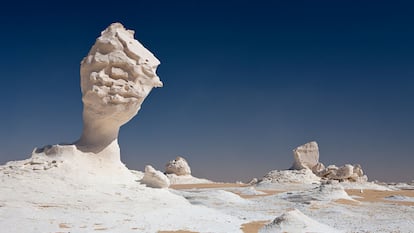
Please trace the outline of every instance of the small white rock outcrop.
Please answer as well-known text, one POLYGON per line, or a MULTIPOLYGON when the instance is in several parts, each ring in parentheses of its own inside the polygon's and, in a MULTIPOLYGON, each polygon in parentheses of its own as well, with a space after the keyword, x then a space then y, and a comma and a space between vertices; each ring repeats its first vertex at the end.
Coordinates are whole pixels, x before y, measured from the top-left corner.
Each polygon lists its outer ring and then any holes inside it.
POLYGON ((168 174, 174 174, 178 176, 182 176, 191 175, 191 169, 187 162, 183 157, 177 156, 176 159, 173 160, 168 162, 165 167, 165 173, 168 174))
POLYGON ((167 176, 162 173, 162 172, 155 169, 150 165, 147 165, 145 168, 145 172, 143 178, 139 181, 143 184, 144 184, 149 187, 154 188, 168 188, 170 185, 170 181, 167 176))

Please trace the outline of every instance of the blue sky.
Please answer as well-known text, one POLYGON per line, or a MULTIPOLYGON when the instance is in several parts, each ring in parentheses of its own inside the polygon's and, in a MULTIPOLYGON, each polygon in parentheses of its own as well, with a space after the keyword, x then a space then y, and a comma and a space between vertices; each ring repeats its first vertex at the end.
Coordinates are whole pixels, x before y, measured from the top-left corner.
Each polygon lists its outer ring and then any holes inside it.
POLYGON ((272 169, 287 169, 292 163, 292 148, 315 139, 320 145, 320 161, 326 164, 360 163, 371 180, 376 179, 387 181, 409 181, 414 179, 413 165, 414 120, 414 25, 413 5, 408 1, 173 1, 156 2, 124 1, 115 6, 101 1, 100 5, 72 2, 66 3, 53 3, 39 2, 28 4, 13 3, 0 9, 0 23, 2 27, 0 74, 2 80, 0 126, 0 162, 27 158, 34 147, 74 141, 79 137, 82 127, 82 106, 79 82, 79 64, 103 29, 113 22, 121 22, 128 28, 136 31, 136 38, 162 61, 157 72, 164 83, 163 88, 153 90, 134 119, 120 129, 121 159, 131 168, 142 170, 147 163, 162 170, 166 162, 180 155, 187 158, 195 175, 221 181, 249 180, 254 177, 260 177, 272 169))

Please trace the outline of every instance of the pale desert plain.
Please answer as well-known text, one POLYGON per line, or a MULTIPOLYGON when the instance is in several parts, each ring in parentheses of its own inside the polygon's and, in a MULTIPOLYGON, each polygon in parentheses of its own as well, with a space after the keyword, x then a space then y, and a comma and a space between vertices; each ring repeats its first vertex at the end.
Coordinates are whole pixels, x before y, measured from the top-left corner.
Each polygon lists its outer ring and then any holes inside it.
POLYGON ((160 63, 155 56, 134 38, 134 31, 126 29, 121 23, 114 23, 102 32, 81 64, 81 84, 83 107, 83 132, 79 140, 67 145, 53 145, 34 149, 29 159, 18 161, 11 161, 0 167, 0 232, 20 233, 119 232, 183 232, 223 233, 236 232, 323 232, 327 233, 342 232, 394 232, 407 233, 414 232, 414 183, 385 183, 369 181, 361 166, 357 164, 332 165, 326 166, 322 163, 324 155, 320 155, 318 142, 304 142, 292 151, 292 167, 285 170, 263 171, 263 177, 255 178, 248 182, 225 183, 192 176, 191 158, 177 157, 168 162, 165 168, 157 168, 147 165, 144 172, 127 169, 128 164, 123 164, 118 139, 119 129, 139 112, 142 103, 152 89, 164 85, 155 72, 160 63))

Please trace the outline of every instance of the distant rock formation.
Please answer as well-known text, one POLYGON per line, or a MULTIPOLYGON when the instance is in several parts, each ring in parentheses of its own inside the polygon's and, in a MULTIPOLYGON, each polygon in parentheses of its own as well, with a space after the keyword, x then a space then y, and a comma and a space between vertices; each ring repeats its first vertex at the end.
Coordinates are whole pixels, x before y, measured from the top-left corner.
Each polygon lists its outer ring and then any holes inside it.
POLYGON ((324 169, 314 174, 326 179, 343 181, 360 182, 364 182, 368 181, 368 179, 366 175, 364 175, 363 171, 360 165, 358 164, 353 165, 347 164, 341 167, 338 167, 334 165, 330 165, 324 169))
POLYGON ((178 176, 192 175, 191 174, 191 169, 187 162, 183 157, 177 156, 176 159, 173 160, 168 162, 165 167, 165 173, 168 174, 174 174, 178 176))
POLYGON ((313 169, 313 167, 317 166, 319 162, 319 151, 317 142, 313 141, 311 142, 310 142, 300 146, 293 150, 294 162, 292 166, 292 169, 296 170, 307 169, 313 169))
POLYGON ((321 163, 319 161, 319 151, 317 142, 313 141, 300 146, 293 150, 294 163, 290 169, 298 170, 305 169, 310 170, 316 175, 324 179, 336 180, 343 181, 360 182, 364 182, 368 180, 367 176, 363 172, 362 168, 359 164, 353 165, 347 164, 341 167, 337 167, 336 165, 330 165, 326 167, 321 163))
POLYGON ((147 185, 148 187, 155 188, 167 188, 170 186, 170 182, 168 178, 160 171, 154 169, 151 165, 147 165, 145 168, 145 170, 144 177, 139 181, 143 184, 147 185))
POLYGON ((198 178, 191 175, 191 169, 188 163, 185 158, 178 156, 173 160, 168 162, 165 167, 165 173, 166 175, 169 179, 171 184, 188 184, 211 183, 213 182, 207 179, 199 178, 198 178))
MULTIPOLYGON (((121 182, 125 180, 133 180, 133 176, 121 161, 120 156, 120 150, 117 139, 120 127, 126 123, 136 115, 140 109, 143 102, 152 89, 163 85, 156 73, 156 68, 160 63, 156 57, 134 38, 134 31, 125 29, 121 23, 113 23, 103 31, 92 47, 87 56, 81 61, 80 76, 83 106, 83 131, 79 140, 72 144, 53 145, 33 150, 32 158, 44 157, 47 163, 59 160, 63 161, 59 166, 64 166, 76 175, 83 169, 89 174, 95 174, 100 177, 109 176, 113 177, 118 176, 117 180, 102 178, 103 180, 121 182)), ((50 163, 55 167, 57 163, 50 163)))

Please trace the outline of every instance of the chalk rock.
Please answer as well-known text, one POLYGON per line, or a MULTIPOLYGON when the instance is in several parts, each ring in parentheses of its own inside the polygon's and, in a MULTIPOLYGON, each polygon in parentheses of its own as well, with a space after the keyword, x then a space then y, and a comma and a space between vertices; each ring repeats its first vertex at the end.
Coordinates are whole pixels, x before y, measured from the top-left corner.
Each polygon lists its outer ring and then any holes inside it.
POLYGON ((328 179, 335 180, 345 181, 358 182, 366 182, 368 179, 366 175, 364 175, 363 171, 360 165, 358 164, 354 165, 346 164, 347 165, 338 168, 338 167, 334 165, 330 165, 324 169, 321 170, 315 173, 317 176, 328 179))
POLYGON ((83 131, 80 139, 75 143, 77 147, 84 152, 89 152, 98 153, 111 145, 110 152, 105 155, 110 159, 116 161, 120 160, 119 146, 117 142, 119 128, 126 123, 136 115, 140 109, 143 101, 154 87, 161 87, 162 83, 156 73, 156 68, 160 63, 158 59, 140 43, 134 39, 134 31, 125 29, 123 25, 119 23, 113 23, 103 31, 92 47, 87 56, 82 60, 80 72, 83 107, 83 131))
POLYGON ((154 169, 151 165, 147 165, 145 168, 145 170, 144 177, 139 181, 142 183, 148 186, 148 187, 157 188, 167 188, 170 186, 170 182, 168 178, 160 171, 154 169))
POLYGON ((325 170, 325 168, 324 164, 320 163, 319 163, 312 168, 312 172, 315 174, 317 174, 325 170))
POLYGON ((177 156, 176 159, 168 162, 165 167, 165 172, 168 174, 174 174, 178 176, 180 176, 191 175, 191 171, 190 167, 187 162, 183 157, 177 156))
POLYGON ((258 183, 260 181, 256 178, 254 178, 248 182, 248 185, 254 185, 258 183))
POLYGON ((330 176, 330 178, 340 180, 347 179, 351 177, 353 173, 353 166, 349 164, 345 164, 347 165, 338 168, 335 173, 330 176))
POLYGON ((310 142, 300 146, 293 150, 294 162, 292 166, 292 169, 298 170, 305 169, 311 169, 319 163, 319 152, 318 145, 315 141, 311 141, 313 142, 310 142))
POLYGON ((353 167, 353 173, 357 175, 358 177, 362 177, 364 174, 363 170, 362 169, 360 164, 355 164, 353 167))

